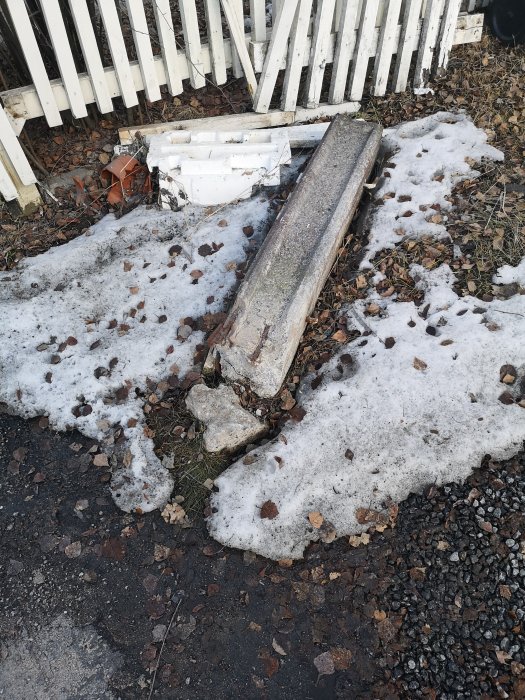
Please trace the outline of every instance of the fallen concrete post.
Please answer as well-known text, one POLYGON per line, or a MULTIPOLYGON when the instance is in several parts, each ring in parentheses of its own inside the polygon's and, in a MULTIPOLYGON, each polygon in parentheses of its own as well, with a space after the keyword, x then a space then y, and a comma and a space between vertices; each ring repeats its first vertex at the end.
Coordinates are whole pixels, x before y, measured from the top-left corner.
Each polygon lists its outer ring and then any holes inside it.
POLYGON ((261 397, 272 397, 279 391, 296 351, 305 326, 307 316, 311 313, 327 277, 361 196, 363 185, 371 171, 380 145, 381 129, 378 125, 356 120, 348 116, 341 115, 335 118, 292 195, 265 240, 239 291, 227 319, 209 341, 212 346, 207 364, 219 362, 223 376, 233 380, 246 380, 261 397))

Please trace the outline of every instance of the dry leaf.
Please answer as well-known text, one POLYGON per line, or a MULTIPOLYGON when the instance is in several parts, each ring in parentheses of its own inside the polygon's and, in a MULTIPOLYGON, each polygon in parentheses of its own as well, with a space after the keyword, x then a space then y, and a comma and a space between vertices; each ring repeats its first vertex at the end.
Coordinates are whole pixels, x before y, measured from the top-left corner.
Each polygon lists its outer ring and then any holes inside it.
POLYGON ((311 512, 308 514, 308 518, 310 522, 314 528, 319 529, 325 520, 320 512, 311 512))
POLYGON ((286 656, 287 654, 281 645, 277 642, 275 638, 273 638, 272 642, 272 646, 275 651, 280 655, 282 656, 286 656))
POLYGON ((349 544, 353 547, 358 547, 362 544, 365 545, 369 544, 370 540, 370 535, 367 533, 362 533, 360 536, 353 535, 349 537, 349 544))
POLYGON ((330 652, 325 652, 315 657, 313 662, 320 676, 321 675, 330 675, 334 673, 335 669, 334 661, 330 652))
POLYGON ((347 337, 346 333, 342 330, 339 330, 332 335, 332 340, 336 340, 335 341, 340 343, 344 343, 347 341, 347 337))
POLYGON ((100 467, 104 467, 109 466, 108 456, 107 455, 103 453, 98 453, 100 454, 96 454, 93 458, 93 462, 94 466, 100 467))
POLYGON ((413 363, 413 367, 417 370, 422 371, 426 369, 427 369, 427 364, 422 360, 416 357, 414 357, 413 363))
POLYGON ((260 517, 263 519, 274 519, 279 513, 277 506, 271 500, 267 500, 261 507, 260 512, 260 517))

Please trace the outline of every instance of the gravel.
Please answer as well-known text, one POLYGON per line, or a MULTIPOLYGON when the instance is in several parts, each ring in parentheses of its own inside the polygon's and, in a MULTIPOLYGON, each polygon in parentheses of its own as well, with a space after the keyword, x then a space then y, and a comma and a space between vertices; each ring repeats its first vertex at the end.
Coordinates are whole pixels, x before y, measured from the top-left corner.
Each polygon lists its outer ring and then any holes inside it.
POLYGON ((525 637, 522 624, 525 614, 525 459, 522 455, 502 465, 492 463, 488 458, 480 470, 463 485, 448 485, 439 490, 431 486, 423 496, 412 496, 400 508, 396 538, 405 545, 394 547, 390 563, 396 571, 384 597, 383 606, 404 618, 399 634, 406 646, 391 662, 392 677, 396 680, 402 698, 438 697, 443 700, 506 698, 525 698, 525 637))

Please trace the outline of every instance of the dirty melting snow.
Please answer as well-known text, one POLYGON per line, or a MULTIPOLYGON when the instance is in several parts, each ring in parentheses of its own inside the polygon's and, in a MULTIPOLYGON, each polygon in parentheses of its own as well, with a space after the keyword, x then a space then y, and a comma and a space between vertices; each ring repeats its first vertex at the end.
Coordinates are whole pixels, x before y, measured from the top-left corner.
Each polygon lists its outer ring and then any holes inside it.
MULTIPOLYGON (((349 343, 328 366, 323 367, 324 382, 315 391, 307 380, 303 385, 299 402, 307 412, 303 420, 284 429, 280 439, 252 451, 250 460, 239 460, 215 481, 219 491, 212 496, 213 513, 208 522, 211 534, 223 544, 250 550, 274 559, 301 557, 307 544, 320 536, 307 515, 318 513, 335 528, 338 536, 360 532, 368 527, 357 522, 357 508, 383 509, 391 501, 398 502, 427 485, 464 479, 487 453, 500 460, 517 452, 525 438, 525 411, 517 402, 525 392, 525 297, 518 294, 505 301, 482 302, 472 297, 459 298, 452 289, 456 277, 446 265, 432 271, 413 265, 412 275, 426 296, 422 307, 381 298, 374 292, 348 309, 348 319, 366 334, 349 343), (508 364, 518 369, 518 378, 511 386, 501 382, 500 367, 508 364), (365 309, 372 300, 382 309, 378 316, 365 316, 365 309), (272 502, 272 517, 261 517, 261 505, 272 502), (427 319, 423 319, 418 311, 430 303, 427 319)), ((474 176, 465 158, 502 157, 500 153, 484 145, 485 136, 463 117, 443 114, 414 122, 387 134, 387 142, 396 144, 395 170, 415 180, 389 180, 388 191, 396 194, 372 214, 372 232, 368 255, 399 240, 395 230, 409 204, 415 213, 439 200, 443 207, 458 177, 474 176), (439 148, 432 152, 432 167, 422 158, 417 158, 432 131, 448 135, 435 141, 439 148), (399 201, 398 195, 411 195, 411 202, 399 201), (436 187, 433 174, 443 174, 436 187)), ((520 268, 504 268, 500 273, 505 281, 523 279, 520 268)), ((446 236, 444 226, 432 223, 422 232, 446 236)))
POLYGON ((130 452, 124 462, 129 465, 112 484, 115 501, 126 511, 139 507, 145 512, 165 503, 171 493, 172 479, 154 454, 152 441, 144 435, 143 399, 134 390, 149 394, 146 379, 158 382, 176 372, 182 379, 192 368, 196 346, 203 341, 204 333, 195 329, 185 341, 176 333, 188 316, 195 320, 205 314, 222 310, 225 298, 236 283, 235 266, 245 259, 248 242, 242 227, 252 225, 257 232, 268 217, 268 197, 261 195, 208 216, 201 208, 187 208, 182 212, 163 212, 144 206, 117 220, 111 214, 77 239, 34 258, 24 260, 15 271, 0 274, 0 378, 0 400, 22 417, 47 415, 52 426, 60 431, 75 427, 87 436, 112 443, 110 427, 123 426, 130 452))

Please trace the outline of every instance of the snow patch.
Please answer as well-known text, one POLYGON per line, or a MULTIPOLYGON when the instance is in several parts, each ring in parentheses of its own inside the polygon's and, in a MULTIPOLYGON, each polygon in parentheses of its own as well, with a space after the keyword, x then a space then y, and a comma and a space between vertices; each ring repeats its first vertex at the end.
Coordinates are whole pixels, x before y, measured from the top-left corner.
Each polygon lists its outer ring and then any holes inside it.
POLYGON ((516 283, 525 288, 525 257, 517 266, 505 265, 501 267, 493 278, 493 282, 496 284, 511 284, 516 283))
POLYGON ((3 311, 0 320, 0 401, 22 417, 48 415, 51 425, 58 430, 74 428, 97 440, 108 439, 109 429, 118 425, 124 429, 132 459, 130 466, 116 475, 112 484, 116 501, 125 511, 140 508, 146 512, 166 503, 172 489, 172 478, 153 453, 153 444, 144 434, 143 396, 147 389, 146 379, 156 382, 167 378, 176 363, 181 379, 192 369, 195 350, 205 334, 195 329, 185 341, 176 333, 187 317, 195 318, 222 310, 225 298, 236 284, 235 267, 245 259, 248 240, 242 229, 251 224, 260 233, 269 215, 268 197, 262 194, 247 201, 223 208, 211 215, 201 208, 187 206, 183 212, 164 212, 143 206, 118 220, 111 214, 75 240, 36 257, 22 261, 16 270, 0 274, 0 301, 3 311))
POLYGON ((454 188, 460 181, 480 175, 470 166, 483 158, 494 160, 503 160, 503 153, 488 144, 485 132, 475 126, 466 114, 439 113, 383 131, 383 145, 386 151, 393 154, 389 158, 384 170, 385 174, 375 195, 375 202, 381 205, 374 208, 370 223, 369 246, 360 268, 369 268, 373 257, 381 250, 393 248, 405 238, 417 239, 427 235, 438 239, 448 237, 445 225, 446 219, 445 213, 452 208, 448 198, 454 188))

